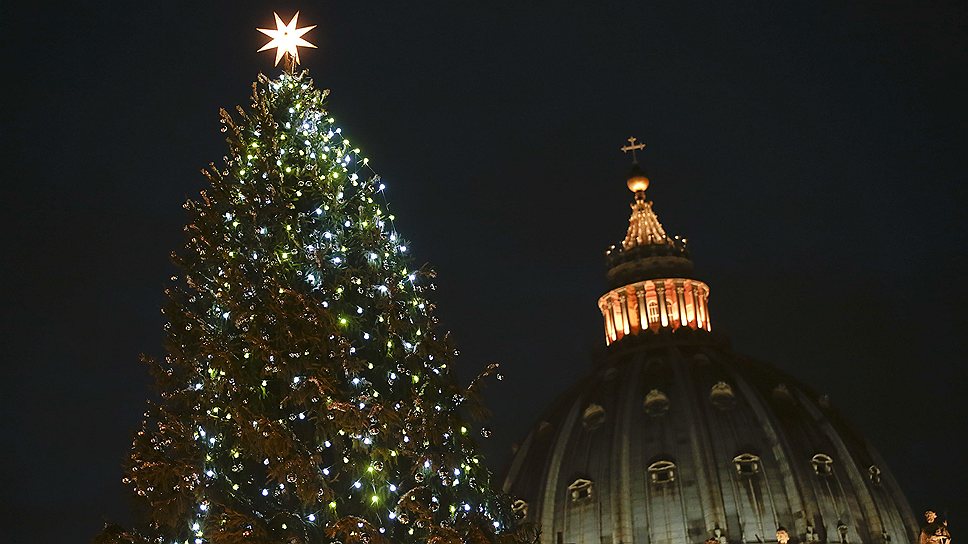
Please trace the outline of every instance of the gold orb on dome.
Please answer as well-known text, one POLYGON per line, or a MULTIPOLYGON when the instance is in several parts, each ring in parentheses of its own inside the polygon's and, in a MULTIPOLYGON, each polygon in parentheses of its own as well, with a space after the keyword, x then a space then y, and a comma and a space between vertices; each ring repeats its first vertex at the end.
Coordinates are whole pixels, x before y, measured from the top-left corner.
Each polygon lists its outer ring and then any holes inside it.
POLYGON ((650 181, 645 171, 637 163, 633 163, 632 167, 627 177, 627 185, 630 191, 634 193, 644 192, 648 188, 650 181))
POLYGON ((627 185, 630 191, 635 192, 645 191, 648 188, 650 180, 643 174, 639 174, 630 177, 627 181, 627 185))

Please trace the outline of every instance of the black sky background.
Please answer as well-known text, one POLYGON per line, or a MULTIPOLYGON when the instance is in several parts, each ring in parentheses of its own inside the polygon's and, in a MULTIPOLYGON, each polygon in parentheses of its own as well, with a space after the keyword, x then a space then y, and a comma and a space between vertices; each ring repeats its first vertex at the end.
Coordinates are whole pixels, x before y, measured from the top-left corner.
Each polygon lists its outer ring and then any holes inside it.
POLYGON ((966 97, 968 93, 968 9, 964 2, 330 2, 3 3, 0 10, 6 66, 3 79, 2 258, 3 455, 0 497, 5 543, 89 541, 105 519, 131 522, 128 492, 120 483, 121 465, 151 389, 137 353, 161 353, 161 291, 173 271, 167 254, 180 245, 184 202, 205 186, 198 169, 225 154, 217 109, 246 103, 250 84, 259 71, 276 74, 256 26, 271 26, 273 9, 319 27, 308 36, 320 49, 301 52, 318 85, 331 88, 330 110, 387 182, 389 203, 418 258, 436 266, 441 321, 457 338, 465 380, 491 361, 501 362, 506 378, 489 389, 494 436, 484 444, 496 472, 548 402, 587 372, 603 334, 596 301, 604 289, 603 249, 624 237, 630 197, 623 180, 629 162, 617 149, 630 134, 650 144, 642 158, 654 179, 648 194, 668 231, 689 237, 698 276, 710 284, 713 326, 729 334, 737 351, 775 364, 830 397, 886 458, 915 509, 950 509, 955 536, 968 534, 966 368, 966 97))

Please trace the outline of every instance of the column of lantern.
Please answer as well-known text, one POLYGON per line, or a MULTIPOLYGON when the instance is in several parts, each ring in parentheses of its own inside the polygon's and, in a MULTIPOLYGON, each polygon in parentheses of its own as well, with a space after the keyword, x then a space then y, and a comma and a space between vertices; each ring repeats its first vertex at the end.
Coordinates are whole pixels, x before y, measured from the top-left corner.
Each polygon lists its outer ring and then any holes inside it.
POLYGON ((663 329, 675 330, 681 327, 687 327, 696 330, 711 330, 708 315, 708 286, 699 280, 672 278, 639 282, 611 290, 599 299, 599 307, 605 321, 606 344, 610 344, 628 335, 636 335, 646 330, 656 333, 663 329))

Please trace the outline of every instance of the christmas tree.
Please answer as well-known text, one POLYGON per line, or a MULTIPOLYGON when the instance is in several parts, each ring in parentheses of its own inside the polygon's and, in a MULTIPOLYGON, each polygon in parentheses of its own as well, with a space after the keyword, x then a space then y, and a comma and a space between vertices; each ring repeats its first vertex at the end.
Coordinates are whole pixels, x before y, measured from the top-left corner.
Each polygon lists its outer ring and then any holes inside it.
POLYGON ((251 108, 220 113, 230 152, 222 165, 204 170, 211 186, 187 204, 186 246, 173 256, 182 274, 172 279, 164 309, 167 357, 149 362, 160 393, 135 437, 125 479, 146 503, 149 521, 140 533, 108 526, 99 538, 100 542, 218 543, 407 543, 510 542, 516 540, 509 503, 490 489, 490 477, 462 415, 480 412, 476 380, 466 390, 458 386, 453 373, 455 350, 438 331, 428 291, 433 290, 431 271, 415 268, 383 199, 384 186, 326 110, 326 92, 317 89, 306 71, 297 71, 297 45, 306 45, 294 19, 287 27, 278 19, 273 43, 288 67, 276 80, 261 75, 253 86, 251 108))

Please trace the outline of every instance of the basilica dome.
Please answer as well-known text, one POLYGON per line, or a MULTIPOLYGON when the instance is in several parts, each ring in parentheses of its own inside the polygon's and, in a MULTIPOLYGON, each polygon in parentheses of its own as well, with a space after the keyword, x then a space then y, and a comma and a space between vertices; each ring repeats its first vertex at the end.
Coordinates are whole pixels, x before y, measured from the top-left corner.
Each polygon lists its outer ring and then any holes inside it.
POLYGON ((796 543, 906 543, 919 531, 905 498, 878 453, 849 425, 825 397, 771 365, 737 354, 711 324, 708 285, 696 278, 685 239, 667 235, 645 195, 648 179, 640 168, 633 169, 628 185, 635 194, 627 237, 606 253, 608 292, 598 302, 604 321, 605 349, 587 376, 557 399, 541 417, 517 449, 504 480, 504 490, 516 498, 514 507, 520 516, 540 527, 542 544, 701 544, 713 538, 714 544, 778 542, 778 529, 784 528, 796 543))

